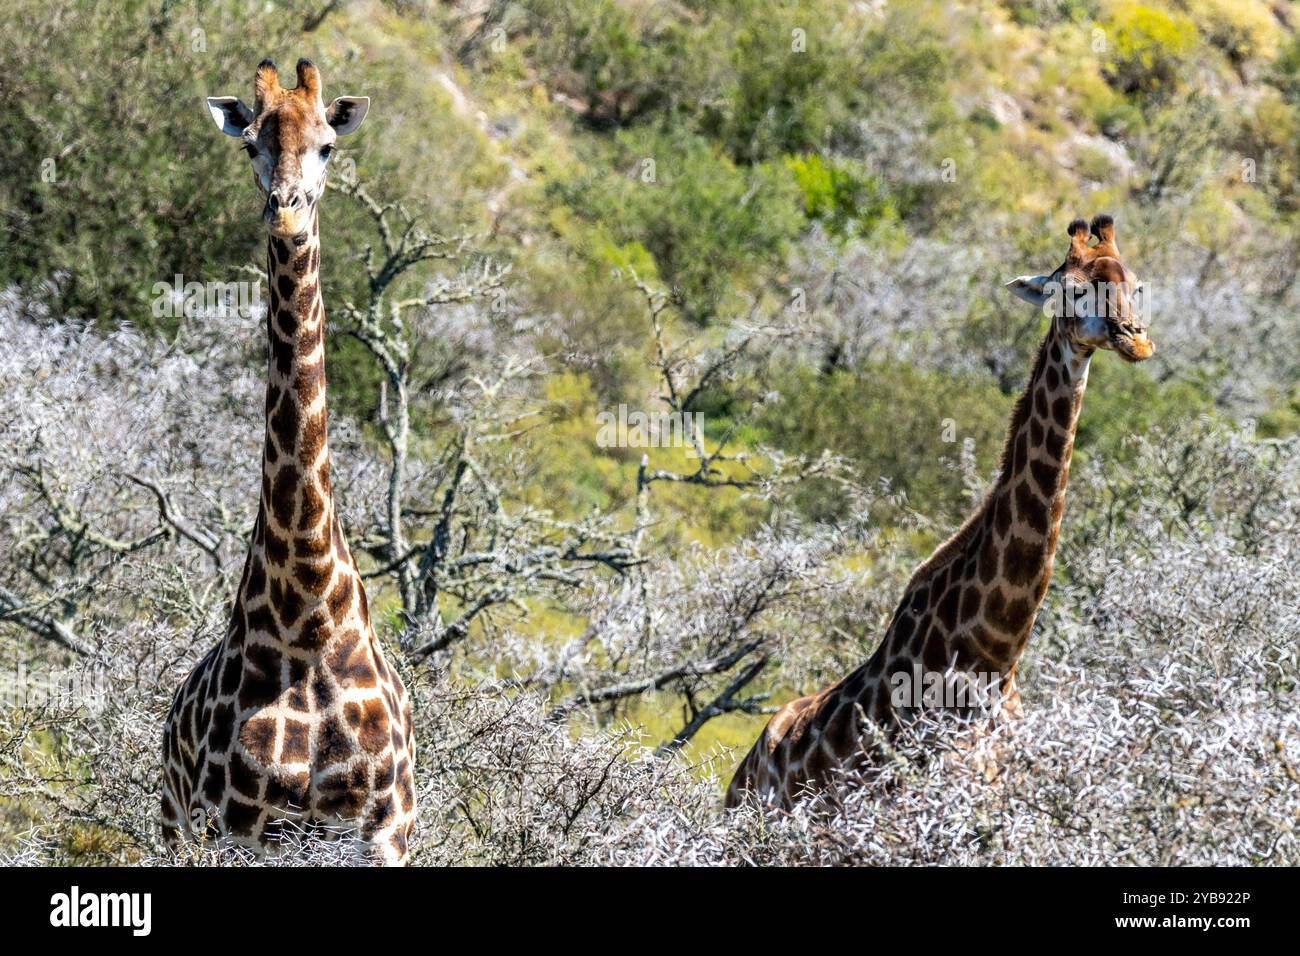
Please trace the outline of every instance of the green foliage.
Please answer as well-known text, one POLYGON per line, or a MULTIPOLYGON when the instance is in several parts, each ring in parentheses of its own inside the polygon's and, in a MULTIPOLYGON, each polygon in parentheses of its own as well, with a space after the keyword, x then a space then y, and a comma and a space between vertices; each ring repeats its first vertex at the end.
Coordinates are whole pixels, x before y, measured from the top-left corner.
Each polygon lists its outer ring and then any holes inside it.
POLYGON ((1126 460, 1134 436, 1145 435, 1214 412, 1213 396, 1202 384, 1184 381, 1161 383, 1144 367, 1133 367, 1106 353, 1098 353, 1090 367, 1088 388, 1076 436, 1076 454, 1082 463, 1097 455, 1113 460, 1126 460))
POLYGON ((834 235, 847 236, 869 233, 876 224, 882 221, 891 222, 898 219, 892 196, 880 177, 867 175, 855 164, 848 161, 824 160, 818 155, 812 154, 804 157, 791 157, 787 162, 803 195, 805 211, 809 219, 822 222, 834 235))
POLYGON ((235 147, 214 129, 203 96, 236 91, 229 84, 238 76, 240 94, 251 84, 251 66, 288 37, 291 13, 281 8, 250 8, 233 0, 212 4, 202 17, 177 5, 128 0, 123 3, 19 0, 9 16, 30 26, 13 32, 0 49, 0 94, 11 107, 0 147, 0 203, 6 223, 0 234, 0 285, 17 284, 40 291, 56 313, 149 324, 153 284, 179 273, 203 281, 233 281, 235 267, 252 256, 257 235, 248 227, 257 210, 250 183, 243 203, 231 202, 231 190, 213 187, 227 181, 235 147), (240 28, 218 33, 215 25, 237 21, 240 28))
POLYGON ((1300 434, 1300 385, 1293 385, 1284 399, 1279 402, 1260 417, 1258 421, 1258 431, 1261 436, 1268 438, 1281 438, 1300 434))
POLYGON ((1141 129, 1144 121, 1143 113, 1139 106, 1124 99, 1115 99, 1099 104, 1092 117, 1098 128, 1107 135, 1116 137, 1141 129))
MULTIPOLYGON (((773 383, 781 399, 768 405, 759 421, 771 442, 797 452, 831 447, 855 461, 859 477, 869 485, 885 479, 892 488, 906 493, 910 505, 940 523, 955 523, 972 505, 964 484, 961 459, 965 440, 972 441, 977 477, 987 477, 998 462, 1013 400, 985 379, 924 371, 908 365, 877 362, 855 371, 837 370, 824 375, 808 368, 788 370, 773 383)), ((831 488, 810 488, 801 502, 809 514, 824 521, 842 513, 842 503, 831 488)))
POLYGON ((701 136, 682 130, 634 129, 618 132, 605 168, 613 167, 618 173, 597 172, 598 155, 581 175, 553 186, 552 197, 577 211, 584 221, 581 228, 606 236, 619 247, 636 241, 653 255, 659 278, 673 290, 674 297, 693 320, 706 324, 722 310, 739 282, 762 281, 765 269, 772 269, 801 226, 795 185, 784 164, 738 167, 701 136))
POLYGON ((1188 10, 1206 43, 1220 51, 1235 68, 1240 70, 1249 62, 1274 55, 1282 32, 1277 14, 1264 3, 1242 3, 1238 0, 1203 0, 1188 10))
POLYGON ((941 37, 915 24, 907 13, 888 12, 885 23, 856 5, 836 0, 734 0, 675 8, 617 3, 612 0, 525 0, 520 18, 502 12, 496 28, 515 32, 551 85, 564 92, 587 125, 602 129, 638 124, 682 124, 714 140, 736 163, 751 164, 823 148, 832 140, 850 136, 863 117, 889 101, 896 107, 906 99, 919 99, 922 112, 943 100, 949 69, 941 37))
POLYGON ((1224 114, 1218 103, 1203 96, 1189 95, 1150 113, 1141 135, 1134 137, 1136 152, 1143 174, 1139 180, 1143 198, 1152 204, 1176 196, 1187 197, 1196 193, 1215 172, 1216 156, 1223 150, 1224 114))
POLYGON ((1197 42, 1197 27, 1188 16, 1135 2, 1125 2, 1115 8, 1102 25, 1107 37, 1104 72, 1108 79, 1123 92, 1145 95, 1173 93, 1185 81, 1184 71, 1190 64, 1197 42))
POLYGON ((647 115, 671 113, 697 83, 698 61, 691 56, 689 23, 662 15, 655 7, 623 4, 608 0, 526 0, 518 5, 521 16, 514 18, 503 12, 500 30, 525 30, 530 60, 541 69, 551 85, 573 98, 585 122, 598 129, 625 125, 647 115))
POLYGON ((732 156, 741 162, 759 162, 783 154, 814 149, 825 142, 826 132, 849 115, 863 94, 862 80, 846 68, 845 31, 835 29, 836 19, 817 4, 790 4, 767 0, 734 3, 731 10, 718 13, 719 25, 732 24, 732 30, 715 29, 708 43, 728 58, 728 73, 723 77, 722 94, 705 115, 705 128, 716 134, 732 156))
MULTIPOLYGON (((482 209, 472 189, 485 187, 500 171, 483 162, 474 138, 462 135, 459 122, 445 109, 421 110, 417 105, 438 95, 431 82, 395 55, 366 66, 363 73, 336 56, 328 36, 301 33, 307 11, 295 5, 250 5, 234 0, 202 4, 57 0, 51 4, 20 0, 14 16, 32 25, 0 48, 0 90, 14 107, 0 146, 0 206, 7 226, 0 233, 0 285, 18 284, 50 305, 56 316, 73 315, 141 325, 167 324, 150 313, 154 284, 180 274, 187 280, 228 282, 244 278, 241 266, 261 263, 264 241, 257 218, 261 203, 242 153, 214 127, 203 97, 234 94, 251 103, 253 66, 265 56, 276 58, 291 78, 295 58, 308 53, 322 67, 329 95, 342 92, 371 95, 374 105, 361 132, 341 143, 340 160, 353 162, 368 180, 388 184, 386 192, 399 196, 416 194, 435 218, 469 225, 482 209)), ((322 211, 335 250, 357 251, 374 237, 364 214, 329 197, 322 211)), ((337 295, 361 274, 347 271, 335 253, 325 278, 337 295)))
POLYGON ((1288 101, 1294 104, 1300 101, 1300 34, 1287 42, 1278 53, 1268 73, 1268 78, 1286 97, 1288 101))
POLYGON ((1234 116, 1233 142, 1238 158, 1238 179, 1246 180, 1247 169, 1254 174, 1248 179, 1266 193, 1269 206, 1285 213, 1300 212, 1300 172, 1294 147, 1300 126, 1295 103, 1289 102, 1274 90, 1265 90, 1250 106, 1234 116))
POLYGON ((1045 27, 1060 23, 1083 23, 1095 17, 1099 6, 1096 0, 1004 0, 1004 4, 1010 11, 1016 22, 1028 26, 1045 27))

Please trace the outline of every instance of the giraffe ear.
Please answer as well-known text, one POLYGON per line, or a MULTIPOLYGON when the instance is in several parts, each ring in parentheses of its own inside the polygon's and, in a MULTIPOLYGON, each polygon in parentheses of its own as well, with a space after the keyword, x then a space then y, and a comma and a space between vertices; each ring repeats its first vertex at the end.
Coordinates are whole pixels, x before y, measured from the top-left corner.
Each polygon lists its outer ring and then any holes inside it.
POLYGON ((1051 276, 1020 276, 1007 283, 1006 287, 1017 297, 1038 307, 1042 306, 1048 299, 1048 286, 1051 276))
POLYGON ((227 96, 225 97, 208 97, 206 101, 212 117, 219 129, 227 135, 238 137, 252 121, 254 116, 251 110, 236 97, 227 96))
POLYGON ((346 96, 336 98, 326 110, 326 120, 338 135, 345 135, 354 131, 358 128, 367 112, 370 101, 369 97, 357 97, 346 96))

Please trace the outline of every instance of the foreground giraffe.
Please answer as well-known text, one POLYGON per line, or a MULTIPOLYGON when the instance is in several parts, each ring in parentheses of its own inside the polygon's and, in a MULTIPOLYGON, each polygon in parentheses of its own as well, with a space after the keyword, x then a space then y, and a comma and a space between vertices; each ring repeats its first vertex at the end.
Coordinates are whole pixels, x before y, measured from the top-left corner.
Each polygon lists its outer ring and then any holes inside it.
POLYGON ((256 72, 254 109, 233 97, 209 98, 208 106, 221 131, 240 139, 266 201, 262 218, 268 230, 268 372, 261 500, 228 633, 195 668, 175 695, 164 729, 162 817, 165 837, 171 847, 209 824, 238 844, 264 850, 288 821, 354 833, 367 843, 376 862, 404 863, 415 813, 412 727, 407 693, 397 673, 387 664, 372 629, 364 590, 335 509, 330 486, 317 204, 324 190, 327 163, 337 136, 355 131, 367 111, 369 98, 341 97, 324 107, 318 70, 304 59, 297 64, 297 88, 281 89, 275 64, 264 60, 256 72))
POLYGON ((1112 217, 1101 215, 1089 225, 1078 219, 1069 226, 1070 248, 1064 263, 1051 276, 1021 277, 1008 284, 1013 293, 1037 306, 1052 302, 1053 322, 1036 358, 1027 389, 1015 406, 1004 448, 999 479, 975 513, 913 573, 882 642, 866 663, 833 686, 785 705, 773 717, 736 772, 727 793, 727 806, 735 806, 748 795, 788 810, 801 792, 827 789, 837 770, 863 757, 861 714, 889 733, 916 711, 917 698, 907 693, 896 707, 895 689, 919 686, 920 674, 990 674, 1002 700, 1001 717, 1017 717, 1022 712, 1015 673, 1049 583, 1060 528, 1073 443, 1091 357, 1096 349, 1110 349, 1132 362, 1148 359, 1155 351, 1133 302, 1140 285, 1119 258, 1112 217), (1090 230, 1098 242, 1089 246, 1090 230))

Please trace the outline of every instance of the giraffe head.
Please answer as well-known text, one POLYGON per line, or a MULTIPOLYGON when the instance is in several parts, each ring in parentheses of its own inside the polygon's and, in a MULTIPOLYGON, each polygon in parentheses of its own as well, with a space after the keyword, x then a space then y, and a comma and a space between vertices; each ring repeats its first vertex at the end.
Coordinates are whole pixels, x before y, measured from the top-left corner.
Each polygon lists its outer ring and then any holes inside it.
POLYGON ((1038 306, 1049 304, 1058 328, 1075 345, 1088 349, 1110 349, 1131 362, 1146 360, 1156 349, 1147 333, 1142 312, 1142 284, 1121 259, 1115 240, 1115 228, 1112 216, 1102 214, 1095 217, 1090 225, 1082 219, 1075 219, 1068 228, 1070 246, 1064 263, 1050 275, 1021 276, 1008 283, 1008 288, 1019 297, 1038 306), (1089 245, 1090 234, 1097 240, 1095 245, 1089 245))
POLYGON ((358 128, 368 109, 369 97, 338 97, 327 108, 322 101, 319 70, 306 58, 297 63, 297 87, 290 89, 281 88, 276 65, 268 59, 258 65, 255 81, 255 104, 252 109, 236 97, 209 97, 206 101, 214 121, 224 133, 237 138, 251 161, 256 182, 265 199, 263 218, 270 234, 281 237, 299 236, 310 228, 315 206, 324 190, 328 161, 334 150, 336 138, 358 128))

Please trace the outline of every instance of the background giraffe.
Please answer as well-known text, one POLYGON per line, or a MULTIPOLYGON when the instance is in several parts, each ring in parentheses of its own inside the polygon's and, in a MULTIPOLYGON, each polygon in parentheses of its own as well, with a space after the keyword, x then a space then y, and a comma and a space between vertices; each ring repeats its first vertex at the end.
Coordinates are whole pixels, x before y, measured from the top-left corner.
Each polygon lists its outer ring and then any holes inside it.
POLYGON ((773 717, 736 772, 727 793, 727 806, 736 806, 747 793, 787 808, 802 790, 826 788, 836 770, 862 755, 862 715, 886 730, 899 727, 917 702, 909 691, 900 707, 893 698, 895 687, 916 687, 922 674, 994 674, 1001 693, 1003 716, 1019 716, 1021 708, 1015 673, 1049 583, 1060 528, 1073 443, 1091 356, 1097 348, 1110 349, 1129 361, 1143 361, 1155 352, 1134 302, 1141 285, 1120 259, 1111 216, 1099 215, 1090 226, 1080 218, 1069 225, 1070 248, 1064 263, 1049 276, 1020 277, 1008 284, 1015 294, 1037 305, 1052 304, 1052 325, 1038 352, 1026 390, 1015 406, 1002 456, 1000 476, 980 507, 913 575, 878 648, 865 664, 831 687, 783 706, 773 717), (1088 245, 1090 230, 1098 243, 1088 245))
POLYGON ((385 660, 371 625, 365 593, 336 512, 330 486, 317 203, 324 190, 327 163, 336 138, 359 127, 369 98, 343 97, 324 107, 318 70, 304 59, 297 64, 298 88, 281 89, 275 64, 265 60, 257 69, 253 110, 234 97, 210 98, 209 108, 222 131, 240 138, 266 202, 263 217, 268 230, 269 356, 261 501, 227 636, 195 668, 174 697, 164 730, 162 811, 165 836, 172 845, 210 817, 219 832, 243 845, 264 849, 288 820, 356 831, 382 862, 404 863, 415 812, 413 776, 414 743, 406 689, 385 660))

